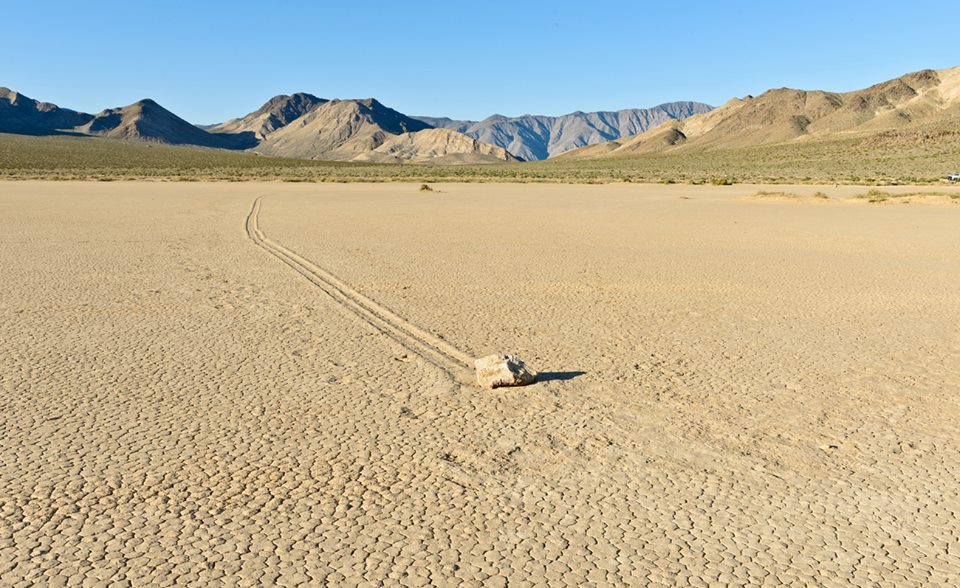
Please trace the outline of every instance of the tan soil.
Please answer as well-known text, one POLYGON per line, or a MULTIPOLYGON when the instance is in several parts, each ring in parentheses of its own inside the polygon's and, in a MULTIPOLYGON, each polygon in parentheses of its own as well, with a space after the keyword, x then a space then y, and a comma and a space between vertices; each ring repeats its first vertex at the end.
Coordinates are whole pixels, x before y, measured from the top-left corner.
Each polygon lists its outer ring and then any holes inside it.
POLYGON ((960 206, 815 205, 741 198, 762 189, 846 197, 866 190, 856 187, 439 185, 440 193, 419 193, 417 184, 335 184, 0 183, 0 464, 0 584, 12 586, 129 582, 134 585, 598 585, 952 585, 960 569, 960 405, 960 206), (541 382, 523 388, 477 389, 463 360, 497 351, 516 353, 541 374, 541 382))

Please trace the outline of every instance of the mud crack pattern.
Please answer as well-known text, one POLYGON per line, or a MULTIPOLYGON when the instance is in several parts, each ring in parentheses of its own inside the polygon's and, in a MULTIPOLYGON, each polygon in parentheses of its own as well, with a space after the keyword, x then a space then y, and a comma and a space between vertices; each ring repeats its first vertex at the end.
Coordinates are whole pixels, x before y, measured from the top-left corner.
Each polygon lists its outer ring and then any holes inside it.
POLYGON ((957 401, 960 346, 956 305, 958 238, 951 212, 862 208, 838 217, 816 210, 726 200, 720 188, 690 188, 688 201, 665 188, 451 186, 425 200, 412 185, 338 186, 17 183, 2 186, 0 206, 0 583, 4 586, 428 586, 956 586, 960 567, 957 401), (477 391, 453 378, 462 364, 449 349, 482 352, 499 342, 553 376, 524 390, 477 391), (487 242, 526 279, 483 284, 487 242), (470 309, 499 308, 505 318, 492 325, 475 319, 470 309), (480 207, 491 220, 471 230, 463 220, 480 207), (535 215, 503 222, 521 200, 535 215), (269 191, 268 207, 250 209, 251 200, 269 191), (898 276, 881 291, 871 279, 898 276), (406 232, 383 233, 400 221, 406 232))

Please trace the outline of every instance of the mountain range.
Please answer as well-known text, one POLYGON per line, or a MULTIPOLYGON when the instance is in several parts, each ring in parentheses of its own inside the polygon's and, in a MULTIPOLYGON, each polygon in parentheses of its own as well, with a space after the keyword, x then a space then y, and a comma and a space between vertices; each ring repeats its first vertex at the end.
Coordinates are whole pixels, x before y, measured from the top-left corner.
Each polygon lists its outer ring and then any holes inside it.
POLYGON ((127 141, 150 142, 247 151, 258 154, 308 159, 402 163, 485 163, 556 158, 568 161, 706 152, 768 146, 818 145, 829 140, 840 153, 851 153, 846 143, 855 140, 853 148, 881 153, 920 153, 935 146, 947 158, 953 145, 960 145, 960 66, 948 69, 918 71, 859 90, 839 93, 816 90, 774 89, 755 97, 736 98, 715 109, 698 102, 674 102, 652 108, 590 113, 578 112, 562 116, 490 117, 482 121, 458 121, 447 118, 407 116, 372 99, 330 100, 304 93, 276 96, 248 115, 206 128, 193 125, 149 99, 90 115, 34 100, 6 88, 0 88, 0 132, 39 135, 65 133, 127 141))
POLYGON ((579 147, 615 140, 625 136, 638 134, 667 121, 680 120, 712 110, 711 106, 697 102, 670 102, 646 109, 630 109, 608 112, 576 112, 561 116, 550 116, 528 115, 510 118, 500 115, 494 115, 481 121, 472 121, 420 116, 414 117, 434 127, 449 129, 466 134, 480 141, 502 147, 526 161, 542 160, 579 147))
POLYGON ((304 93, 276 96, 255 111, 243 117, 205 128, 189 123, 148 98, 124 107, 108 109, 94 115, 77 112, 34 100, 5 88, 0 91, 0 132, 27 134, 67 133, 120 140, 248 151, 269 155, 309 159, 390 162, 486 163, 516 161, 515 157, 502 148, 482 143, 457 131, 434 128, 423 122, 406 116, 372 99, 356 100, 328 100, 304 93))
POLYGON ((733 99, 717 109, 681 120, 668 121, 637 135, 570 151, 559 156, 566 159, 614 158, 655 154, 689 153, 769 145, 788 145, 796 143, 856 139, 874 146, 883 142, 904 146, 943 140, 960 134, 960 66, 948 69, 919 71, 860 90, 842 93, 800 90, 785 88, 770 90, 758 96, 733 99))
POLYGON ((479 163, 542 159, 566 150, 639 132, 657 123, 706 111, 711 107, 690 101, 665 104, 654 108, 592 113, 579 112, 559 117, 531 116, 512 118, 497 116, 476 122, 426 117, 410 117, 387 107, 372 98, 357 100, 329 100, 306 93, 276 96, 248 115, 211 126, 193 125, 150 99, 89 115, 36 101, 5 88, 0 89, 0 132, 36 134, 63 132, 122 140, 250 151, 266 155, 312 159, 389 162, 479 163))

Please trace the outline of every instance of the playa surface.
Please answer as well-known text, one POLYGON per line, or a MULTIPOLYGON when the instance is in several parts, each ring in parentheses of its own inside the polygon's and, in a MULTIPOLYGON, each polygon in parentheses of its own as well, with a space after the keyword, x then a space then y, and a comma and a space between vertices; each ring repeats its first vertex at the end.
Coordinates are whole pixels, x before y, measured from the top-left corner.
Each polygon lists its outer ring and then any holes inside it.
POLYGON ((143 585, 639 585, 951 585, 960 575, 960 206, 945 198, 877 203, 846 199, 865 188, 773 187, 803 196, 824 190, 831 198, 747 198, 758 186, 693 186, 448 184, 423 193, 412 184, 0 183, 0 585, 117 584, 143 585), (532 387, 489 390, 475 389, 463 359, 500 351, 517 354, 543 375, 532 387))

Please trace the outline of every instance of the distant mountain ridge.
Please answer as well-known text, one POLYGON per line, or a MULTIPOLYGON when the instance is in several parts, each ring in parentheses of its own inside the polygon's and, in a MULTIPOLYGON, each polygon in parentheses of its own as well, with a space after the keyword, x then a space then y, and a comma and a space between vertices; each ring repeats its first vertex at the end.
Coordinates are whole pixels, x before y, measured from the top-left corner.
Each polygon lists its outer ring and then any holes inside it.
POLYGON ((37 101, 5 87, 0 87, 0 132, 28 134, 44 134, 62 129, 69 129, 89 122, 94 116, 62 108, 53 104, 37 101))
POLYGON ((202 126, 189 123, 149 98, 126 106, 104 110, 95 115, 77 112, 34 100, 5 88, 0 88, 0 132, 23 134, 73 133, 125 141, 146 142, 236 150, 250 150, 267 155, 312 159, 400 162, 490 163, 517 160, 504 149, 483 143, 457 132, 433 127, 389 108, 372 98, 359 100, 327 100, 305 93, 275 96, 249 115, 218 124, 202 126))
POLYGON ((432 128, 421 121, 410 118, 371 98, 360 100, 334 100, 323 102, 281 128, 271 133, 254 149, 259 153, 289 157, 342 160, 353 159, 380 146, 388 137, 432 128))
POLYGON ((282 128, 319 105, 329 101, 307 93, 296 93, 291 95, 279 95, 272 98, 257 110, 243 117, 207 127, 210 132, 223 133, 253 132, 258 140, 262 140, 271 133, 282 128))
POLYGON ((712 108, 696 102, 674 102, 647 109, 632 109, 613 112, 575 113, 557 117, 539 116, 507 117, 496 115, 481 121, 455 121, 447 118, 411 117, 389 108, 374 99, 350 100, 328 100, 304 92, 275 96, 250 114, 215 125, 193 125, 149 99, 92 114, 77 112, 27 98, 6 88, 0 88, 0 132, 35 134, 66 132, 120 140, 252 151, 266 155, 313 159, 400 162, 444 161, 454 163, 479 163, 542 159, 572 149, 642 131, 662 121, 680 119, 712 108))
POLYGON ((150 99, 144 99, 128 106, 104 110, 91 118, 88 122, 75 128, 76 132, 115 139, 164 143, 176 145, 189 145, 215 148, 240 149, 252 147, 255 143, 253 133, 229 134, 210 133, 182 119, 150 99))
MULTIPOLYGON (((274 98, 257 111, 240 120, 255 124, 270 113, 268 120, 282 122, 268 129, 261 125, 261 141, 253 150, 267 155, 301 158, 401 163, 406 162, 486 163, 517 160, 503 148, 482 143, 457 131, 433 128, 428 124, 387 107, 373 98, 358 100, 325 100, 304 94, 274 98), (278 111, 288 113, 287 118, 281 121, 275 116, 278 111)), ((224 123, 213 130, 251 128, 251 124, 240 126, 224 123)))
POLYGON ((713 111, 681 120, 669 121, 645 132, 604 144, 585 147, 562 155, 566 159, 585 159, 603 157, 622 157, 647 154, 696 152, 767 145, 854 138, 876 142, 896 142, 900 145, 918 144, 945 133, 956 133, 960 128, 960 66, 948 69, 918 71, 856 91, 838 93, 816 90, 772 89, 756 97, 735 98, 713 111))
POLYGON ((617 111, 579 112, 558 116, 525 115, 511 118, 496 114, 480 121, 455 120, 443 117, 413 116, 437 128, 445 128, 464 133, 481 141, 502 147, 524 160, 542 160, 576 148, 618 139, 624 136, 634 135, 670 120, 679 120, 713 110, 712 106, 697 102, 680 101, 662 104, 651 108, 626 109, 617 111))
POLYGON ((351 161, 479 163, 557 157, 568 160, 668 154, 827 141, 857 142, 850 149, 906 150, 960 140, 960 67, 938 70, 921 70, 856 91, 838 93, 816 90, 772 89, 756 97, 735 98, 717 109, 695 102, 668 103, 654 108, 592 113, 577 112, 558 117, 534 116, 513 117, 493 116, 483 121, 457 121, 445 118, 411 117, 387 107, 376 100, 328 100, 304 93, 276 96, 246 116, 204 129, 193 125, 148 99, 93 115, 34 100, 7 88, 0 88, 0 132, 39 135, 59 133, 99 136, 117 140, 162 143, 251 151, 274 156, 351 161))

